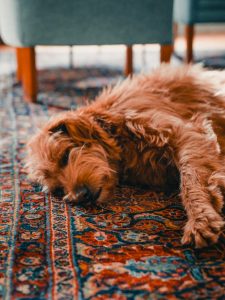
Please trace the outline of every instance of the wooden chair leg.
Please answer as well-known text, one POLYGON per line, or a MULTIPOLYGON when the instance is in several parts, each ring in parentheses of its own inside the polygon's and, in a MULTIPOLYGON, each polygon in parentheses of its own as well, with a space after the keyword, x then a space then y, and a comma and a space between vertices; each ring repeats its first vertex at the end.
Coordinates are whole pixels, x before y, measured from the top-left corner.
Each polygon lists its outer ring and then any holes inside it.
POLYGON ((28 47, 26 48, 21 48, 22 66, 22 80, 24 95, 25 100, 29 102, 34 102, 36 101, 37 93, 37 76, 36 72, 35 55, 35 51, 34 47, 28 47))
POLYGON ((161 62, 165 62, 169 63, 170 61, 173 50, 173 46, 171 45, 160 45, 160 62, 163 63, 161 62))
POLYGON ((125 68, 124 72, 125 76, 132 75, 133 71, 133 57, 132 46, 126 46, 126 61, 125 68))
POLYGON ((22 81, 22 53, 21 48, 16 48, 16 52, 17 68, 17 79, 19 82, 22 81))
POLYGON ((179 27, 178 29, 178 23, 174 22, 173 25, 173 39, 177 39, 176 38, 178 35, 178 31, 179 27))
POLYGON ((173 48, 173 53, 175 50, 175 42, 178 35, 178 23, 173 23, 173 46, 172 44, 173 48))
POLYGON ((186 62, 188 63, 192 62, 193 58, 193 46, 194 30, 194 25, 186 25, 185 28, 186 45, 186 62))

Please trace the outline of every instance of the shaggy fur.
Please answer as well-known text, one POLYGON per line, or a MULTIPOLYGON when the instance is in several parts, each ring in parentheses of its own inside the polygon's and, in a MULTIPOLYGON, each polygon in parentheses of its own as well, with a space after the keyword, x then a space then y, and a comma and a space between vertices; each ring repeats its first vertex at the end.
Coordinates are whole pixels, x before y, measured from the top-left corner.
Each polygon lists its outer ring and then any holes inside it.
POLYGON ((126 80, 112 88, 108 88, 101 93, 94 102, 75 111, 65 112, 56 116, 49 121, 40 132, 35 135, 29 144, 29 152, 28 165, 32 179, 48 187, 51 192, 60 187, 64 189, 65 200, 77 203, 92 202, 103 202, 110 198, 116 185, 122 183, 162 190, 167 193, 179 187, 182 201, 187 213, 188 220, 185 226, 182 244, 194 243, 196 247, 203 247, 217 241, 224 223, 220 214, 223 204, 223 193, 225 189, 225 72, 204 71, 197 67, 188 66, 176 68, 165 65, 147 76, 141 75, 126 80))

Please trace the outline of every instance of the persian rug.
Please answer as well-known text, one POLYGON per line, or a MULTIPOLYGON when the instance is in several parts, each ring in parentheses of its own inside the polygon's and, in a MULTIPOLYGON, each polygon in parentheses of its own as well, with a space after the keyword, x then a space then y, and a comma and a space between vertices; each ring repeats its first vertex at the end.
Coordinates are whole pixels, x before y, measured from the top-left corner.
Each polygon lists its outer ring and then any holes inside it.
POLYGON ((42 124, 52 115, 66 109, 74 108, 85 103, 87 97, 93 98, 105 84, 112 84, 122 75, 118 72, 101 69, 87 69, 65 70, 46 70, 39 73, 40 91, 38 104, 28 104, 23 100, 21 86, 14 83, 14 78, 5 76, 0 79, 0 239, 0 299, 62 299, 94 299, 98 300, 113 299, 121 300, 162 299, 225 299, 225 240, 223 235, 217 245, 203 249, 196 249, 181 245, 182 228, 186 220, 186 215, 178 195, 167 196, 162 193, 131 188, 124 186, 118 188, 114 197, 105 204, 94 208, 87 208, 65 204, 62 200, 42 191, 40 186, 31 184, 28 180, 24 164, 26 153, 26 144, 36 127, 42 124))

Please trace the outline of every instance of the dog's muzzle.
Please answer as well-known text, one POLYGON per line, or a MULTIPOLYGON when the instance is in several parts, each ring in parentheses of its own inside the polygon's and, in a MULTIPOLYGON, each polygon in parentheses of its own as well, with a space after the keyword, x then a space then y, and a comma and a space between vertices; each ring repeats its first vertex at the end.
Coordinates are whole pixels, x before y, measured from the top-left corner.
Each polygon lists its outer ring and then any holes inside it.
POLYGON ((101 190, 96 193, 97 194, 92 193, 90 189, 86 186, 82 186, 84 187, 75 188, 73 192, 68 193, 63 199, 67 202, 77 204, 91 204, 95 203, 100 194, 101 190))

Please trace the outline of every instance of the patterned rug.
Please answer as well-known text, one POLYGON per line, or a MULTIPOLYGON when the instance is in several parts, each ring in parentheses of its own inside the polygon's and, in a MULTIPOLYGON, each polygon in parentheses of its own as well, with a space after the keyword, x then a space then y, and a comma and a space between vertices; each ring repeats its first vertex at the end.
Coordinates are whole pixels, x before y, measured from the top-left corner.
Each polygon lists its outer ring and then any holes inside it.
POLYGON ((113 299, 139 299, 225 299, 225 241, 222 237, 217 245, 206 249, 195 250, 190 247, 181 245, 180 241, 186 216, 178 196, 174 195, 169 198, 162 194, 123 186, 117 190, 114 198, 106 204, 95 208, 72 207, 66 204, 62 200, 42 191, 40 186, 32 186, 27 179, 24 163, 26 152, 25 145, 35 128, 44 122, 50 116, 62 110, 84 104, 87 96, 93 98, 104 84, 112 83, 121 76, 120 72, 98 69, 80 69, 76 70, 55 70, 43 71, 39 74, 40 86, 39 103, 28 105, 23 101, 21 87, 15 84, 13 77, 2 77, 0 81, 1 92, 0 99, 0 248, 0 299, 94 299, 98 300, 113 299))

